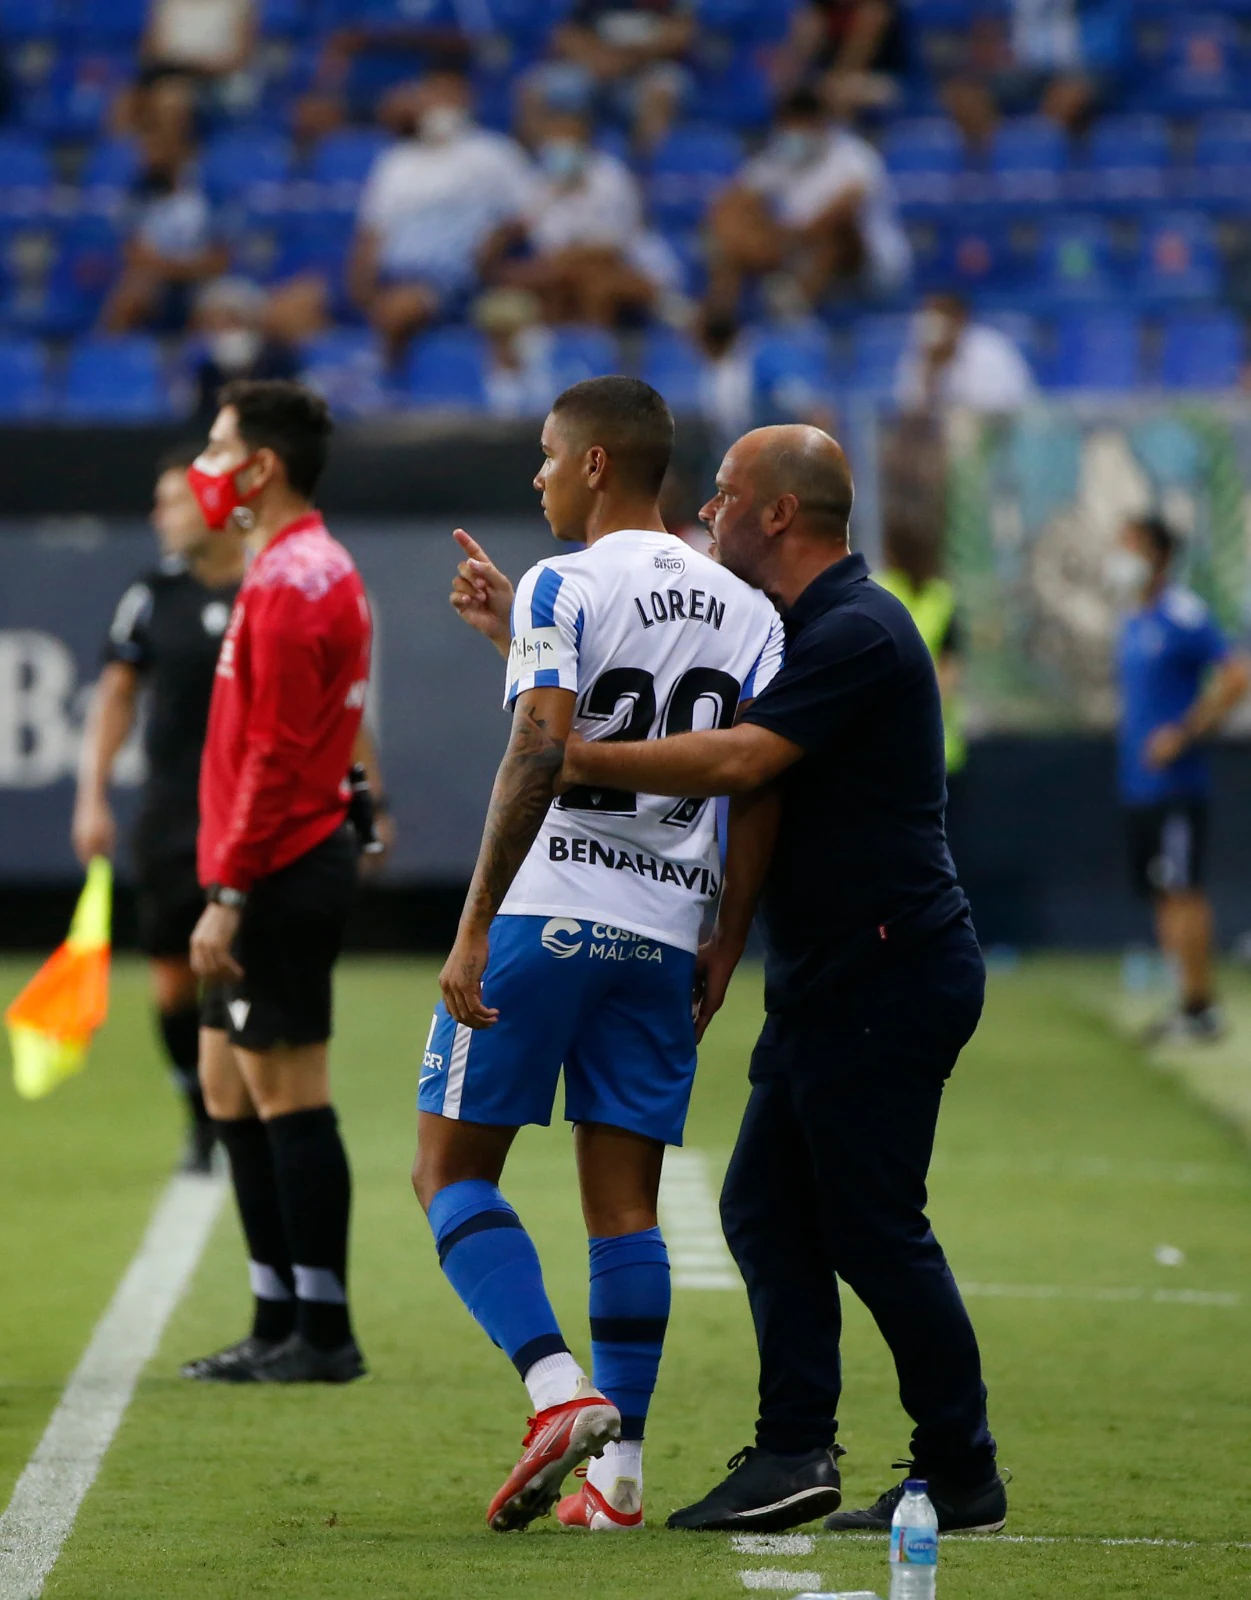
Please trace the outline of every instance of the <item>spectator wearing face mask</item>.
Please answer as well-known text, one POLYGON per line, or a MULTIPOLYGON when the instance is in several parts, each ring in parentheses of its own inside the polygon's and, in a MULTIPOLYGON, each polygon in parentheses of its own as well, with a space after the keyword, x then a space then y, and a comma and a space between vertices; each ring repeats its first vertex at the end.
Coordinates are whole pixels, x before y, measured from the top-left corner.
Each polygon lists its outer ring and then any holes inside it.
POLYGON ((530 140, 549 109, 556 107, 607 119, 630 129, 636 149, 642 154, 654 148, 666 134, 684 100, 692 95, 693 77, 685 59, 695 34, 694 4, 688 0, 574 0, 566 20, 553 34, 551 58, 529 74, 523 93, 522 117, 525 136, 530 140))
POLYGON ((896 403, 905 411, 925 411, 943 407, 959 407, 985 413, 1007 413, 1021 409, 1036 396, 1036 385, 1027 361, 1015 343, 998 329, 971 321, 968 305, 956 294, 940 293, 931 295, 913 321, 912 332, 896 371, 894 388, 896 403))
POLYGON ((145 85, 132 101, 130 113, 140 141, 141 168, 128 196, 125 213, 127 234, 122 273, 105 304, 101 320, 104 332, 121 333, 147 328, 160 332, 180 332, 187 325, 196 286, 224 272, 229 255, 217 233, 209 201, 199 184, 194 161, 191 100, 186 84, 174 78, 145 85))
POLYGON ((783 102, 773 134, 759 155, 748 162, 734 183, 714 202, 710 217, 712 256, 709 300, 719 305, 736 305, 746 282, 781 271, 792 277, 810 306, 819 304, 833 292, 870 298, 887 296, 904 287, 911 271, 911 250, 898 217, 893 186, 880 156, 867 142, 847 128, 831 122, 814 92, 800 89, 783 102))
POLYGON ((205 286, 197 297, 194 326, 200 337, 194 375, 196 390, 195 417, 208 423, 217 415, 219 391, 234 379, 292 379, 297 375, 298 362, 292 346, 267 334, 264 327, 265 299, 263 291, 248 279, 227 276, 205 286))
POLYGON ((459 74, 440 71, 392 99, 392 114, 405 107, 411 135, 378 157, 365 185, 348 273, 349 292, 384 339, 390 359, 397 359, 414 333, 434 319, 459 311, 478 280, 481 254, 500 226, 523 218, 533 186, 533 167, 516 141, 481 129, 472 119, 470 86, 459 74))
POLYGON ((516 231, 531 253, 502 267, 502 278, 539 296, 547 321, 614 326, 648 311, 662 292, 676 288, 681 268, 663 238, 647 229, 638 183, 623 161, 591 146, 588 120, 577 114, 559 113, 546 118, 537 150, 538 176, 516 231))

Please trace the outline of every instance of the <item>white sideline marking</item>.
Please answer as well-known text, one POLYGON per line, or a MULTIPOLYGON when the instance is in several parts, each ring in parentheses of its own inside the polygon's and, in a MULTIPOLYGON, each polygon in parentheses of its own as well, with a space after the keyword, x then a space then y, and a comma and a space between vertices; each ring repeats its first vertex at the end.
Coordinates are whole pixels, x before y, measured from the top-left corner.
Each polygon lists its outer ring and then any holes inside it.
POLYGON ((17 1483, 7 1510, 0 1517, 0 1600, 37 1600, 130 1402, 138 1377, 157 1347, 169 1317, 181 1297, 200 1258, 226 1192, 221 1180, 177 1175, 169 1183, 155 1209, 144 1238, 67 1385, 41 1439, 17 1483))
POLYGON ((811 1555, 815 1548, 815 1539, 813 1535, 793 1533, 770 1534, 738 1533, 731 1536, 731 1547, 736 1551, 743 1553, 783 1555, 811 1555))
POLYGON ((660 1218, 670 1256, 674 1287, 704 1290, 741 1290, 741 1280, 723 1240, 715 1194, 709 1178, 707 1157, 695 1149, 667 1151, 659 1194, 660 1218))
POLYGON ((970 1297, 1037 1300, 1060 1299, 1076 1299, 1099 1303, 1118 1303, 1135 1302, 1168 1305, 1237 1308, 1245 1304, 1245 1297, 1237 1292, 1190 1289, 1148 1289, 1140 1287, 1082 1287, 1078 1286, 985 1284, 960 1282, 959 1287, 963 1295, 970 1297))
POLYGON ((742 1570, 739 1576, 744 1587, 751 1590, 771 1590, 795 1592, 819 1590, 823 1581, 821 1573, 812 1571, 789 1571, 784 1569, 761 1568, 742 1570))

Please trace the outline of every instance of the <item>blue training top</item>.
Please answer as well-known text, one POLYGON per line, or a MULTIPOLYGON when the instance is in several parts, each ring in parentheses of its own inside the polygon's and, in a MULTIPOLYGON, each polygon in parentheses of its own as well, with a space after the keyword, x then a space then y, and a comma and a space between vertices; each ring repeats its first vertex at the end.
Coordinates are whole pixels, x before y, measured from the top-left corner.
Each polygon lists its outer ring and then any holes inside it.
POLYGON ((1146 741, 1159 726, 1179 722, 1198 697, 1208 670, 1228 655, 1228 644, 1205 604, 1187 588, 1169 587, 1150 605, 1128 617, 1122 627, 1117 654, 1122 706, 1117 740, 1120 798, 1129 805, 1148 805, 1176 798, 1204 798, 1210 787, 1209 761, 1204 750, 1192 746, 1168 767, 1158 771, 1147 766, 1144 758, 1146 741))

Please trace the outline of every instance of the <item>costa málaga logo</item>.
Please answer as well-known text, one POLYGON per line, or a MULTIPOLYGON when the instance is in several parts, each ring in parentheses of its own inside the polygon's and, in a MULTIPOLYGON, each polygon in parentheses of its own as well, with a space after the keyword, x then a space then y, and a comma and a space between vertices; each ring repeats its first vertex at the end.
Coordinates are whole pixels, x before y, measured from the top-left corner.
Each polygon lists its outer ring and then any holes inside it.
POLYGON ((543 948, 557 959, 567 959, 577 954, 583 948, 582 927, 579 922, 560 918, 551 918, 543 927, 540 938, 543 948), (574 938, 578 942, 568 942, 574 938))

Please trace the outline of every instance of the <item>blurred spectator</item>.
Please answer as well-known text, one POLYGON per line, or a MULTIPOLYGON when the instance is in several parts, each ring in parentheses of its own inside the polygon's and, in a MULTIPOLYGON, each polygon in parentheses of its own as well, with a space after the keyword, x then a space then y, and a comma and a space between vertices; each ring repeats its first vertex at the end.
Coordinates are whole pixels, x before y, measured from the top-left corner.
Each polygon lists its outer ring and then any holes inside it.
POLYGON ((710 302, 720 306, 737 306, 745 281, 782 271, 792 275, 809 305, 818 305, 833 290, 876 298, 902 289, 911 270, 911 250, 897 214, 892 182, 877 151, 855 133, 830 121, 817 97, 809 90, 798 90, 783 103, 773 133, 761 153, 746 164, 736 181, 716 199, 711 210, 710 302))
POLYGON ((775 61, 774 80, 784 93, 803 86, 818 86, 827 104, 839 114, 853 114, 856 110, 894 105, 901 95, 898 80, 906 65, 902 24, 897 0, 810 0, 794 12, 790 32, 775 61))
POLYGON ((695 34, 694 5, 690 0, 575 0, 567 20, 557 28, 552 41, 552 59, 530 73, 523 92, 522 129, 529 142, 546 111, 560 109, 606 118, 631 129, 636 148, 643 153, 654 148, 668 131, 693 81, 684 59, 695 34))
POLYGON ((496 417, 534 417, 544 415, 555 393, 551 359, 553 335, 542 324, 542 308, 537 296, 521 288, 495 288, 482 295, 473 308, 473 321, 487 339, 488 353, 485 381, 487 410, 496 417))
MULTIPOLYGON (((316 69, 314 89, 351 102, 352 115, 363 120, 376 112, 379 95, 428 69, 465 71, 471 63, 470 31, 483 32, 489 24, 489 9, 475 0, 397 0, 382 6, 356 0, 354 20, 327 34, 316 69)), ((350 14, 348 6, 339 6, 340 15, 350 14)))
POLYGON ((894 389, 896 403, 905 410, 918 411, 942 407, 961 407, 988 413, 1016 411, 1030 402, 1036 395, 1035 381, 1024 355, 1008 336, 992 327, 972 321, 967 304, 957 294, 939 293, 928 297, 922 310, 914 317, 910 338, 897 366, 894 389))
POLYGON ((223 272, 229 257, 215 233, 211 206, 197 179, 194 161, 191 97, 186 82, 173 76, 141 86, 128 107, 138 135, 141 166, 129 197, 123 271, 102 312, 103 329, 117 333, 148 327, 161 331, 180 331, 186 326, 196 285, 223 272))
MULTIPOLYGON (((652 306, 661 290, 676 287, 681 269, 664 239, 647 230, 638 182, 623 161, 592 146, 590 122, 575 113, 557 113, 547 117, 538 147, 538 176, 531 189, 523 220, 508 232, 524 238, 532 253, 527 259, 503 263, 499 276, 540 296, 546 320, 612 326, 639 316, 652 306)), ((507 238, 498 238, 496 252, 506 247, 507 238)))
POLYGON ((696 338, 705 362, 700 385, 701 412, 713 433, 715 450, 723 449, 754 425, 753 367, 750 352, 737 319, 724 309, 713 307, 705 310, 696 326, 696 338))
POLYGON ((196 300, 194 328, 201 338, 200 353, 194 371, 196 389, 195 416, 207 424, 216 416, 218 391, 228 382, 236 378, 285 379, 295 378, 300 367, 292 346, 267 334, 264 329, 265 296, 262 290, 246 278, 224 277, 204 286, 196 300))
POLYGON ((949 780, 962 770, 968 755, 963 732, 963 714, 957 698, 965 640, 958 616, 956 590, 941 574, 941 530, 930 523, 899 522, 887 534, 884 567, 873 578, 906 606, 934 659, 943 705, 946 761, 949 780))
POLYGON ((255 36, 252 0, 152 0, 142 52, 146 66, 176 68, 210 77, 226 76, 242 69, 248 64, 255 36))
POLYGON ((1129 0, 1012 0, 1007 17, 990 11, 974 18, 967 40, 965 68, 943 86, 943 99, 971 145, 987 145, 1001 115, 1039 111, 1070 132, 1080 131, 1111 93, 1131 49, 1129 0))
POLYGON ((362 197, 349 275, 349 291, 385 340, 390 358, 395 360, 417 329, 440 316, 456 314, 478 281, 479 255, 502 224, 523 219, 533 185, 532 167, 523 149, 512 139, 483 130, 472 121, 470 88, 464 77, 440 71, 392 98, 392 107, 404 107, 406 139, 380 155, 373 166, 362 197))

